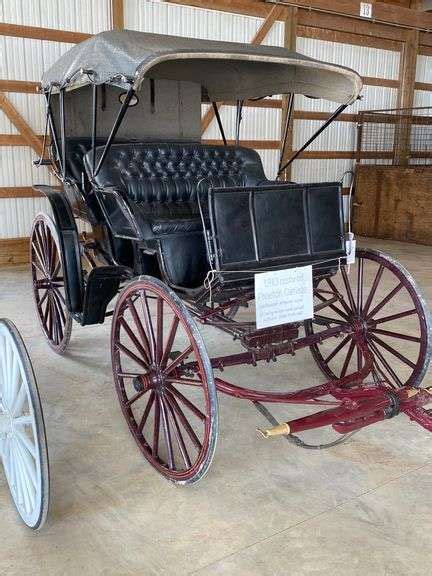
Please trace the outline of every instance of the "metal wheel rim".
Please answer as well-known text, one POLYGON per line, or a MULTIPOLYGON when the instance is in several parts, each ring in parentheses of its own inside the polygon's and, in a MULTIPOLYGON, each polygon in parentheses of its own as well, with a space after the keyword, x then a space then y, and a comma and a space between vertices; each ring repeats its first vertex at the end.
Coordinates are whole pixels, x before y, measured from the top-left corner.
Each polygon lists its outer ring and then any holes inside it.
MULTIPOLYGON (((430 364, 432 349, 430 323, 430 314, 424 297, 412 276, 398 261, 379 251, 367 249, 359 249, 357 252, 357 259, 370 260, 390 271, 403 285, 403 287, 409 295, 413 303, 413 309, 418 319, 420 328, 419 345, 419 350, 417 359, 410 375, 405 381, 398 382, 393 378, 396 387, 406 386, 419 388, 430 364)), ((312 354, 322 372, 329 378, 333 379, 339 376, 332 371, 322 354, 318 345, 312 345, 311 350, 312 354)), ((305 324, 306 332, 310 334, 314 333, 314 322, 310 321, 305 324)), ((372 343, 375 352, 377 347, 374 340, 372 343)), ((375 306, 376 301, 368 310, 370 311, 375 306)), ((369 346, 371 344, 370 338, 368 339, 369 346)), ((380 359, 378 363, 379 366, 381 362, 380 359)), ((388 375, 386 370, 383 372, 388 375)))
POLYGON ((38 318, 46 339, 51 348, 58 354, 63 354, 69 344, 72 328, 72 319, 68 312, 66 305, 66 290, 64 280, 64 267, 56 227, 51 218, 44 214, 38 214, 34 221, 31 235, 30 252, 30 259, 32 272, 33 292, 38 318))
MULTIPOLYGON (((155 469, 168 479, 176 483, 183 484, 195 483, 205 476, 213 459, 217 440, 218 422, 217 395, 213 377, 213 373, 204 343, 196 325, 189 312, 175 293, 159 280, 148 277, 141 277, 124 289, 117 302, 113 317, 111 341, 112 364, 115 384, 121 407, 130 430, 141 451, 145 457, 155 469), (125 391, 125 379, 122 370, 121 355, 117 344, 121 341, 120 323, 128 301, 140 291, 145 291, 147 300, 151 294, 163 300, 163 306, 168 306, 178 319, 178 325, 182 327, 188 337, 193 350, 187 359, 193 358, 198 362, 200 375, 203 384, 202 389, 205 397, 206 417, 204 429, 204 435, 198 455, 188 468, 181 470, 170 469, 168 462, 161 462, 158 451, 155 458, 149 442, 144 436, 144 431, 139 430, 139 423, 127 403, 132 399, 125 391)), ((160 434, 167 441, 162 424, 158 423, 160 434)), ((171 435, 175 425, 172 419, 172 410, 170 410, 171 435)), ((185 406, 175 397, 183 410, 185 406)), ((151 415, 157 409, 151 406, 151 415)), ((175 436, 175 441, 179 447, 178 436, 175 436)), ((158 404, 155 396, 154 404, 158 404)))
POLYGON ((0 453, 6 478, 13 501, 20 516, 28 527, 36 530, 42 527, 47 517, 49 502, 49 468, 45 429, 41 405, 33 370, 24 344, 16 328, 10 321, 0 319, 0 453))

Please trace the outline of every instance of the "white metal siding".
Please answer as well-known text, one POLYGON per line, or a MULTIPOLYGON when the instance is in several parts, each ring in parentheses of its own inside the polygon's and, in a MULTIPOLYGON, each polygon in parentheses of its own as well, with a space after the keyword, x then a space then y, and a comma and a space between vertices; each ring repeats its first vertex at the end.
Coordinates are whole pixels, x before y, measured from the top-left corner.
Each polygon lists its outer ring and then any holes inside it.
POLYGON ((0 0, 0 19, 4 22, 23 25, 91 33, 96 33, 110 28, 110 0, 0 0))
MULTIPOLYGON (((184 36, 242 42, 250 42, 264 19, 149 0, 124 0, 125 28, 184 36)), ((0 19, 5 22, 94 33, 110 27, 110 0, 0 0, 0 19)), ((363 75, 397 80, 399 67, 399 53, 360 46, 353 46, 312 39, 297 38, 297 50, 311 56, 355 68, 363 75)), ((69 48, 69 44, 18 38, 0 37, 0 76, 8 79, 39 81, 43 72, 69 48)), ((0 172, 0 186, 28 186, 36 182, 43 183, 51 179, 44 168, 37 170, 30 165, 36 154, 26 148, 5 148, 1 149, 0 172)), ((33 214, 44 204, 43 200, 24 199, 20 200, 0 200, 0 224, 2 237, 27 235, 33 214)), ((245 108, 241 134, 241 139, 266 140, 279 140, 281 111, 277 109, 259 109, 245 108)), ((293 179, 302 181, 338 179, 344 171, 352 165, 351 160, 298 160, 293 167, 293 179)), ((355 150, 355 125, 338 121, 315 142, 311 150, 355 150)), ((36 132, 43 132, 43 102, 40 96, 29 94, 9 94, 11 101, 36 132)), ((396 89, 365 86, 362 100, 350 108, 349 112, 370 108, 386 108, 395 106, 397 94, 396 89)), ((335 104, 296 96, 296 110, 328 112, 335 109, 335 104)), ((320 123, 299 120, 294 122, 294 144, 297 148, 320 123)), ((273 178, 276 172, 279 156, 278 150, 259 150, 267 176, 273 178)), ((221 113, 228 138, 234 138, 235 107, 224 107, 221 113)), ((282 22, 276 22, 263 44, 283 45, 284 26, 282 22)), ((419 57, 418 81, 431 82, 431 67, 427 57, 419 57)), ((6 118, 0 115, 0 132, 12 134, 17 132, 6 118)), ((212 139, 220 137, 214 120, 203 137, 212 139)), ((417 97, 423 101, 428 93, 423 92, 417 97)))

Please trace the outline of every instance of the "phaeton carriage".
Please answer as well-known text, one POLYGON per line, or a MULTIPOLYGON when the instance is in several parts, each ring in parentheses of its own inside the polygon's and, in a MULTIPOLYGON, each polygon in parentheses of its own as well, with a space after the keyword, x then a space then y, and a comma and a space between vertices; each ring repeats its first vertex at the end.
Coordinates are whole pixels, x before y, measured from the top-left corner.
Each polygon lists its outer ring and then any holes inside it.
POLYGON ((258 153, 239 145, 243 101, 288 94, 285 135, 292 117, 294 93, 338 103, 337 109, 301 150, 361 94, 361 78, 353 71, 280 48, 198 40, 126 31, 103 32, 69 50, 44 76, 41 87, 46 98, 50 158, 41 157, 39 164, 50 164, 61 180, 61 188, 36 186, 50 201, 53 216, 37 215, 30 240, 34 296, 41 325, 50 346, 60 354, 67 349, 73 320, 84 326, 99 323, 112 316, 111 349, 114 380, 123 414, 143 455, 163 475, 174 482, 193 483, 205 475, 213 457, 218 431, 217 391, 252 401, 272 425, 261 431, 265 437, 282 435, 298 445, 313 447, 297 434, 324 426, 338 435, 328 446, 342 441, 352 432, 402 412, 432 431, 432 416, 427 407, 431 391, 421 387, 431 357, 428 307, 410 275, 394 260, 376 251, 357 249, 355 263, 348 265, 340 182, 302 184, 267 179, 258 153), (255 275, 312 266, 314 317, 258 328, 253 317, 255 275), (229 367, 274 362, 282 355, 291 355, 307 347, 328 381, 299 390, 278 392, 253 390, 228 382, 229 367), (236 340, 233 352, 209 358, 198 324, 219 329, 236 340), (201 103, 212 105, 224 145, 202 143, 200 133, 201 103), (279 423, 264 404, 303 404, 312 414, 279 423), (237 102, 235 143, 227 143, 217 102, 237 102), (77 222, 86 223, 86 231, 79 232, 77 222))

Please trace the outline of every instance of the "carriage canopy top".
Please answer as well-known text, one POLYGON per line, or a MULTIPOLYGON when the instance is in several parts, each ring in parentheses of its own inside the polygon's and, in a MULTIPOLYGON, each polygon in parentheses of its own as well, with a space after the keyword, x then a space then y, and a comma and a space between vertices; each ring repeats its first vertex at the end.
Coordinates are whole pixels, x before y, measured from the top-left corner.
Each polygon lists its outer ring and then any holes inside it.
POLYGON ((276 94, 296 93, 341 103, 352 103, 358 96, 362 87, 362 80, 356 72, 348 68, 313 59, 285 48, 196 39, 124 30, 102 32, 75 46, 63 55, 43 76, 42 85, 44 89, 63 87, 73 89, 92 82, 98 84, 110 84, 127 88, 130 84, 137 91, 145 78, 196 82, 201 84, 205 98, 211 101, 234 100, 264 97, 276 94))

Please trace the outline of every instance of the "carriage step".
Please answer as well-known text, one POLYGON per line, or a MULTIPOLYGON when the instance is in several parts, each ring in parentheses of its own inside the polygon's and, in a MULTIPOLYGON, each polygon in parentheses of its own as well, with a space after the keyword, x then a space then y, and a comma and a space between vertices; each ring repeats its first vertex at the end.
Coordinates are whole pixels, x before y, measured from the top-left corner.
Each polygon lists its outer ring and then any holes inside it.
POLYGON ((88 276, 86 286, 81 323, 83 325, 91 325, 105 322, 106 309, 111 300, 115 297, 118 291, 121 281, 129 277, 130 273, 126 267, 120 266, 103 266, 92 269, 88 276))

